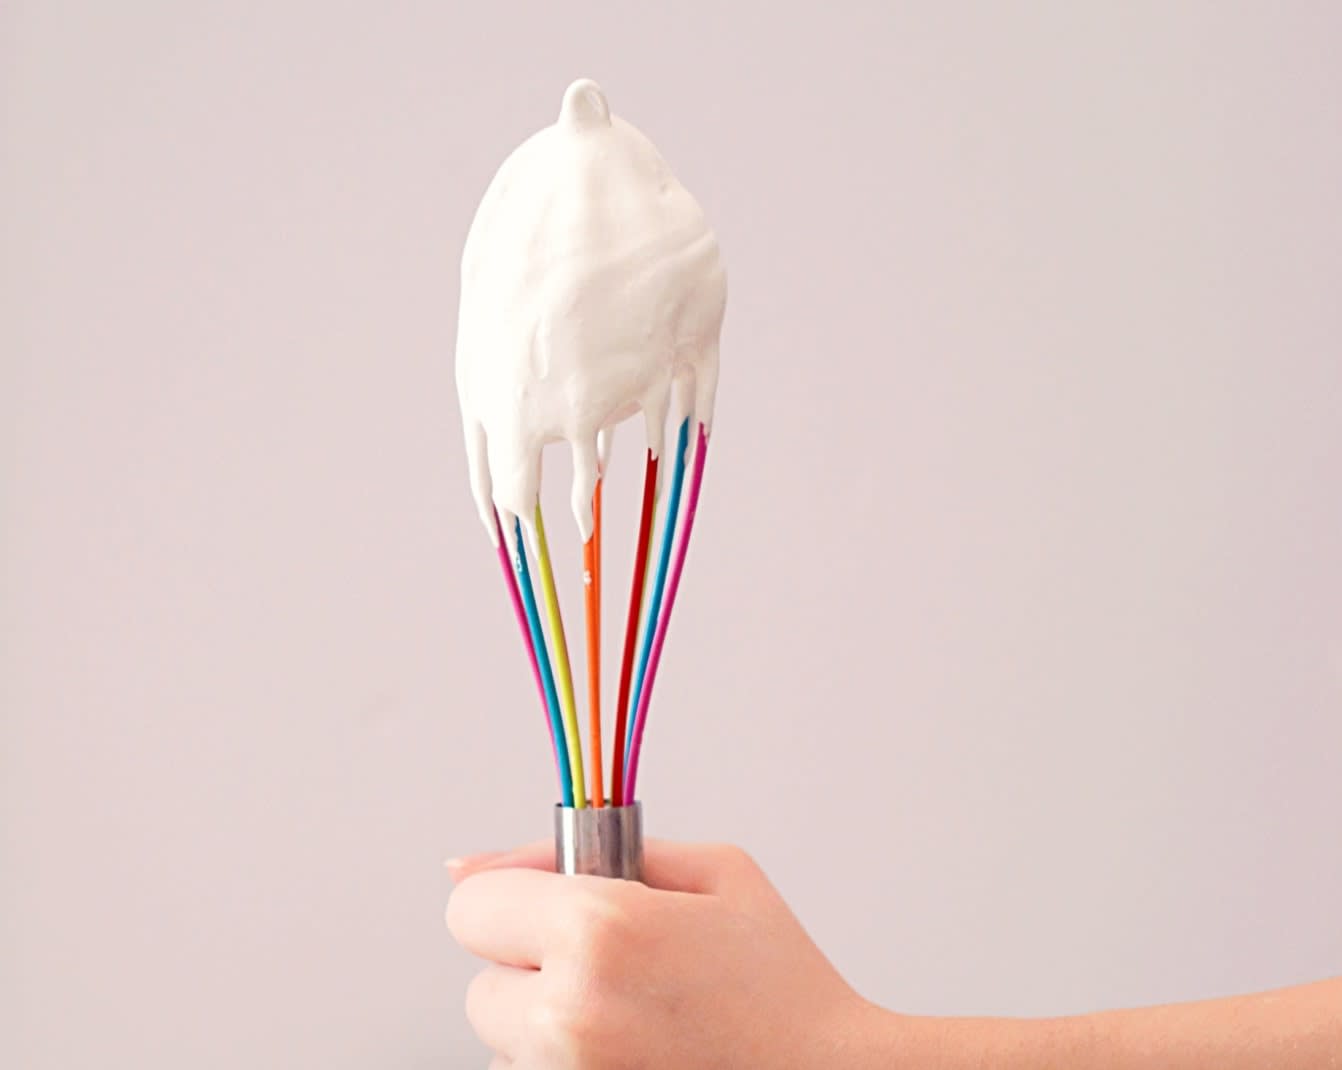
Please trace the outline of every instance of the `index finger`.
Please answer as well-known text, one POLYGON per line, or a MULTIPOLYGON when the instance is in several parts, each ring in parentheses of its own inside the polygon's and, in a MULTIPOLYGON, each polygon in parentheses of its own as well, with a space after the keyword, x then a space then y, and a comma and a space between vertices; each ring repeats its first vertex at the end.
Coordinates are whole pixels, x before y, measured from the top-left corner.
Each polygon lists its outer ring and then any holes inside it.
POLYGON ((507 965, 525 968, 540 968, 549 937, 554 929, 554 907, 562 878, 536 869, 508 868, 477 873, 457 886, 449 899, 446 915, 447 928, 462 946, 477 956, 507 965))

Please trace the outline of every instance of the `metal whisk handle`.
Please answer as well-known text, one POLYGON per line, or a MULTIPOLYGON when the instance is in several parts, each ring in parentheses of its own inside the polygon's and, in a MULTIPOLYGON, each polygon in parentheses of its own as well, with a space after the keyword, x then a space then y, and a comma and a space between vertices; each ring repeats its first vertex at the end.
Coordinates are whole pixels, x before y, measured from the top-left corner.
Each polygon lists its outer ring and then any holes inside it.
POLYGON ((643 850, 641 804, 635 803, 628 806, 579 809, 561 806, 555 808, 556 871, 569 875, 584 874, 638 881, 643 881, 643 850))

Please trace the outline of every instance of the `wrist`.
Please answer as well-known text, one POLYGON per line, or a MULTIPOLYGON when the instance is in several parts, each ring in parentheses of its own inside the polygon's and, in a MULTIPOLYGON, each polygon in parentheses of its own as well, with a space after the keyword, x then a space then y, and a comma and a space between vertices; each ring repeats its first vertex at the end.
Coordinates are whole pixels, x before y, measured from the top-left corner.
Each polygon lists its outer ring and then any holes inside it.
POLYGON ((834 1014, 817 1020, 816 1042, 806 1065, 831 1067, 837 1070, 900 1070, 906 1065, 917 1066, 917 1062, 905 1062, 909 1052, 907 1035, 912 1024, 922 1020, 892 1012, 854 994, 834 1014))
POLYGON ((1072 1067, 1093 1053, 1095 1037, 1093 1022, 1085 1017, 1045 1019, 965 1018, 904 1015, 860 999, 848 1014, 843 1027, 832 1034, 826 1052, 831 1061, 823 1064, 850 1070, 978 1070, 988 1066, 996 1070, 1041 1070, 1052 1067, 1072 1067))

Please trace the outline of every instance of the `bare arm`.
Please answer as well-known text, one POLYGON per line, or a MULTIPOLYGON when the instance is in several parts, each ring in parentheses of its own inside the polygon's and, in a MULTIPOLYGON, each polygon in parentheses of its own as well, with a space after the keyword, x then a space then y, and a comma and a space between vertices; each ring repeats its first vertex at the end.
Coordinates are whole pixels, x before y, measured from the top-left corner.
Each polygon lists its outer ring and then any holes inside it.
POLYGON ((870 1037, 880 1036, 871 1049, 870 1067, 909 1065, 935 1070, 967 1070, 980 1067, 1001 1070, 1036 1070, 1047 1067, 1084 1067, 1099 1070, 1205 1070, 1261 1070, 1267 1066, 1287 1070, 1342 1067, 1342 982, 1342 978, 1243 996, 1052 1019, 963 1019, 909 1018, 877 1010, 883 1021, 870 1020, 870 1037))
POLYGON ((759 868, 738 848, 649 842, 645 868, 650 887, 598 878, 558 877, 551 871, 553 846, 547 842, 506 854, 448 864, 458 885, 448 909, 448 926, 464 947, 490 962, 468 992, 467 1013, 481 1039, 497 1053, 494 1067, 598 1070, 635 1065, 650 1068, 826 1067, 835 1070, 1062 1070, 1205 1070, 1319 1070, 1342 1066, 1342 979, 1228 999, 1049 1019, 934 1018, 907 1016, 882 1009, 859 997, 818 950, 759 868))

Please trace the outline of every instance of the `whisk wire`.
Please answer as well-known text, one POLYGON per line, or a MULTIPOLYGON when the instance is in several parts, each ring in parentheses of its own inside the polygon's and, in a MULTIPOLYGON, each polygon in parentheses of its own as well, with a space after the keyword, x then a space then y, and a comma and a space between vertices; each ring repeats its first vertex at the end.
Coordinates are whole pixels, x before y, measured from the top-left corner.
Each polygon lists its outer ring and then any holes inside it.
POLYGON ((552 746, 556 767, 561 766, 553 728, 548 718, 546 694, 535 650, 533 646, 526 613, 502 531, 501 523, 495 510, 494 519, 497 542, 497 552, 515 617, 520 629, 540 701, 542 712, 547 714, 547 729, 552 746))
POLYGON ((586 796, 581 738, 577 717, 571 667, 563 623, 540 505, 537 501, 535 512, 535 526, 537 539, 538 561, 554 653, 555 669, 563 702, 563 717, 572 782, 573 806, 580 809, 586 806, 586 796))
POLYGON ((650 559, 651 537, 659 460, 649 449, 646 458, 642 503, 634 561, 634 567, 617 695, 616 722, 612 748, 612 802, 620 806, 623 796, 624 764, 626 735, 630 712, 630 691, 639 624, 646 592, 646 580, 650 559))
POLYGON ((584 571, 587 653, 592 804, 596 809, 604 806, 601 717, 601 579, 602 481, 598 477, 593 494, 593 533, 584 546, 584 571))
MULTIPOLYGON (((565 806, 574 806, 574 794, 558 698, 527 560, 520 522, 515 522, 516 554, 509 575, 514 572, 527 623, 533 664, 537 667, 549 720, 550 735, 558 769, 562 799, 565 806)), ((505 544, 500 540, 505 561, 507 552, 505 544)))
POLYGON ((644 637, 632 694, 626 741, 626 797, 628 793, 628 758, 631 753, 635 727, 635 712, 641 703, 651 651, 663 601, 683 487, 688 447, 689 419, 685 418, 678 432, 671 487, 664 519, 658 563, 644 627, 644 637))
MULTIPOLYGON (((646 677, 640 690, 637 713, 632 726, 623 799, 626 806, 636 801, 636 783, 642 742, 652 690, 685 562, 702 486, 708 440, 704 426, 699 424, 695 457, 685 514, 667 589, 665 607, 657 624, 655 637, 650 654, 646 677)), ((672 523, 672 517, 668 516, 668 531, 672 523)), ((678 463, 683 466, 683 451, 678 463)), ((685 428, 682 428, 682 442, 685 436, 685 428)))

